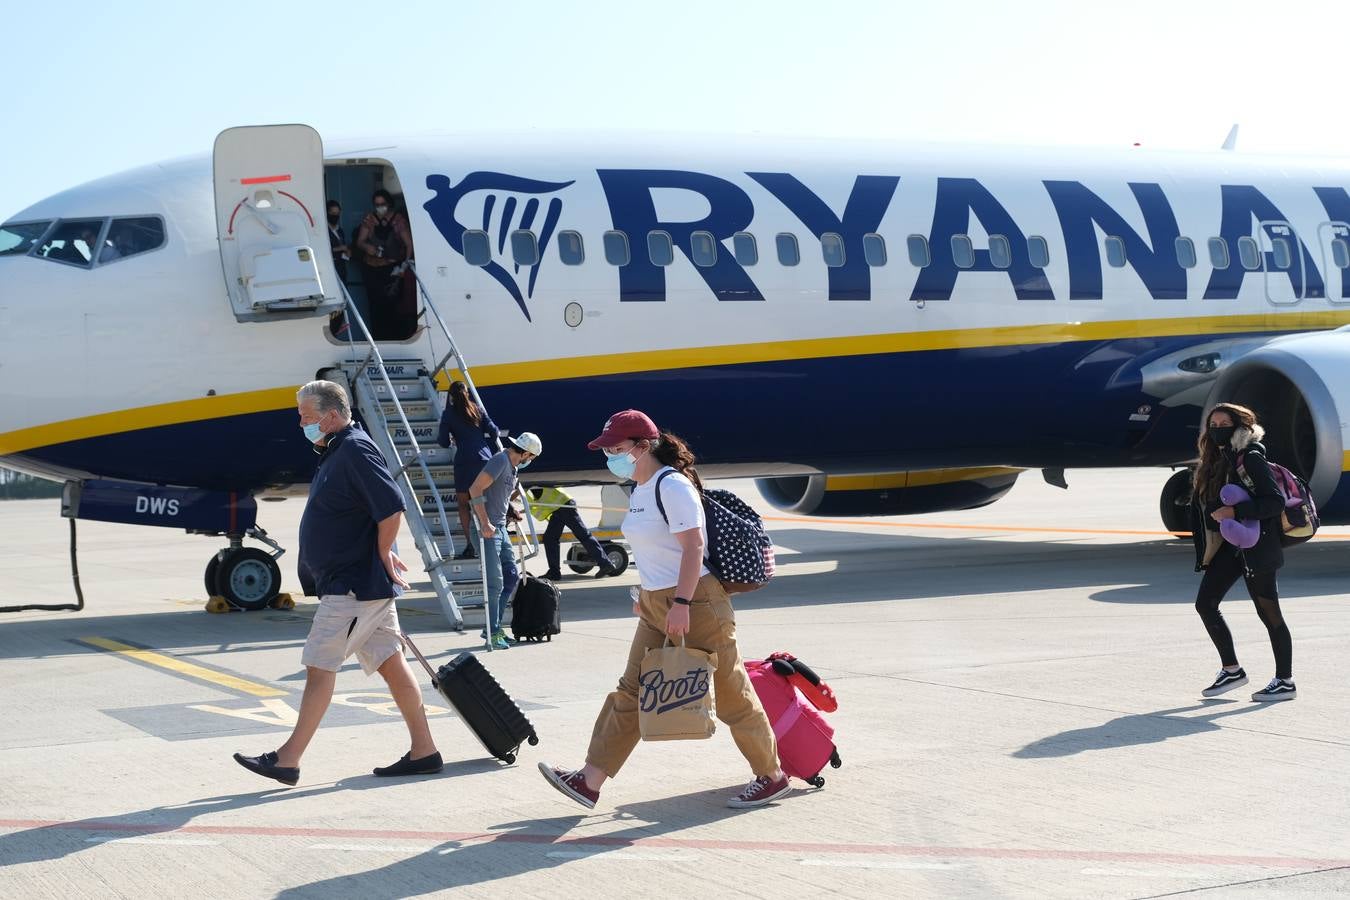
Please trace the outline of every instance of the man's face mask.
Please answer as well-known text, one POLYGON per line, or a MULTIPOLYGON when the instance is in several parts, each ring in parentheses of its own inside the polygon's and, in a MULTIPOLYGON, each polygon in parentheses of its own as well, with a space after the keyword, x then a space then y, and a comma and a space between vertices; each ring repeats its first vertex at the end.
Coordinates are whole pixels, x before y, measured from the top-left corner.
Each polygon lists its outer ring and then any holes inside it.
POLYGON ((329 212, 328 216, 328 220, 330 224, 334 225, 338 224, 340 218, 340 214, 335 212, 329 212))

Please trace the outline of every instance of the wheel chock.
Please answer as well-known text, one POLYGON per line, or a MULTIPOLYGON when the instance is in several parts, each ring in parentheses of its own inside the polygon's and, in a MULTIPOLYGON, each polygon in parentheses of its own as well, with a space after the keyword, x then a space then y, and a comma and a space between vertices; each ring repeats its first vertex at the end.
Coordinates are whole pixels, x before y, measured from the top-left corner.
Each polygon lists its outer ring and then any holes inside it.
POLYGON ((230 603, 222 596, 215 595, 210 597, 206 603, 204 609, 209 613, 228 613, 232 608, 230 603))
POLYGON ((295 601, 289 593, 279 593, 269 604, 270 607, 277 610, 290 610, 295 608, 295 601))

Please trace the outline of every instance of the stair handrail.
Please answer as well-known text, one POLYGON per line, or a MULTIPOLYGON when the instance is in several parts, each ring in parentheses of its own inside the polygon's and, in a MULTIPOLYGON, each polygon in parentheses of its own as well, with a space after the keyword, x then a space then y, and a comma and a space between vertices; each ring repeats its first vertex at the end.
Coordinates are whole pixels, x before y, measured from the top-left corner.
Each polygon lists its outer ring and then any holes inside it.
MULTIPOLYGON (((380 405, 374 390, 374 383, 369 374, 369 362, 372 358, 378 363, 379 371, 403 426, 410 439, 413 452, 413 459, 401 465, 396 474, 408 487, 409 495, 418 507, 419 519, 422 514, 417 499, 418 494, 408 473, 408 467, 414 461, 420 466, 442 522, 447 541, 450 542, 450 522, 441 498, 441 493, 424 458, 419 444, 388 374, 383 358, 344 283, 342 289, 346 302, 346 313, 349 317, 348 344, 355 348, 350 324, 353 320, 360 328, 370 349, 365 361, 361 363, 354 374, 358 380, 364 379, 369 386, 373 410, 379 415, 388 436, 388 419, 380 405)), ((442 577, 440 570, 449 557, 443 554, 433 534, 423 526, 427 541, 433 549, 433 563, 426 570, 434 577, 442 577)))

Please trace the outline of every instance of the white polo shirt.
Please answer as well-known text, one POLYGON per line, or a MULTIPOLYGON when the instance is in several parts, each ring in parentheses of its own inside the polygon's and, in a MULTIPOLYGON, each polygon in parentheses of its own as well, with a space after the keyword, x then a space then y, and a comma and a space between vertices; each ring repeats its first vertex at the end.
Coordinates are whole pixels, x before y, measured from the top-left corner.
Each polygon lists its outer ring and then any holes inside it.
MULTIPOLYGON (((701 529, 706 549, 707 537, 704 510, 697 490, 688 478, 670 467, 664 467, 656 472, 648 481, 635 487, 630 497, 630 507, 622 525, 622 530, 635 555, 642 587, 650 592, 677 586, 683 551, 675 535, 693 528, 701 529), (655 486, 661 480, 661 498, 669 523, 663 519, 656 502, 655 486), (662 479, 661 475, 665 472, 673 473, 662 479)), ((700 577, 709 573, 708 569, 700 563, 700 577)))

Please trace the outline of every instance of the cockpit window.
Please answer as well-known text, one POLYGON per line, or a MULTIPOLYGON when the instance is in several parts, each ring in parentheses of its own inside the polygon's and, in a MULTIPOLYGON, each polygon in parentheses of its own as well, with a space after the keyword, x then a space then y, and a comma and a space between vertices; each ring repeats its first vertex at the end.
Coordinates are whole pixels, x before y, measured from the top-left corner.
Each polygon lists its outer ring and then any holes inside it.
POLYGON ((7 223, 0 226, 0 256, 21 255, 30 251, 36 243, 48 229, 52 223, 48 221, 17 223, 7 223))
POLYGON ((164 222, 156 217, 129 217, 114 219, 107 234, 104 248, 99 257, 100 264, 116 259, 128 257, 158 249, 165 244, 164 222))
POLYGON ((92 220, 62 220, 33 252, 35 256, 54 261, 86 268, 90 267, 104 224, 104 220, 94 219, 92 220))

